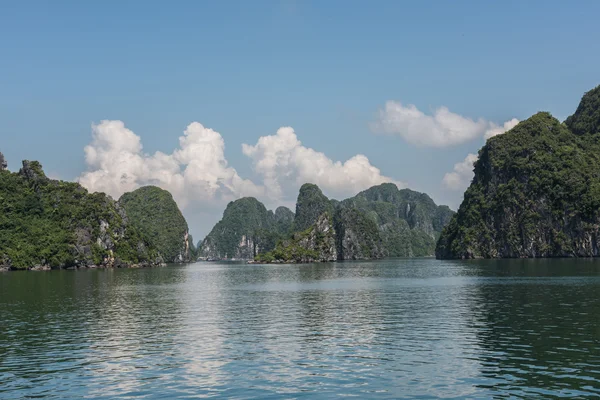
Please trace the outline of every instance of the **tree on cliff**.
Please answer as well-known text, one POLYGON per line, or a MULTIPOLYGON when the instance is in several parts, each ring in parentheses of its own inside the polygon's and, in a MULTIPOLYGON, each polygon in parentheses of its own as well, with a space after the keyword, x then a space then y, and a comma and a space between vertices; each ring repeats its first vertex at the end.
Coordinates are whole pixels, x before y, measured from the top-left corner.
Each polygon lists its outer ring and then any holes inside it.
POLYGON ((565 257, 600 256, 600 122, 600 85, 584 95, 576 112, 563 124, 546 112, 541 112, 520 123, 507 133, 490 138, 479 152, 479 157, 474 166, 474 178, 457 213, 443 232, 437 245, 436 254, 437 258, 565 257))

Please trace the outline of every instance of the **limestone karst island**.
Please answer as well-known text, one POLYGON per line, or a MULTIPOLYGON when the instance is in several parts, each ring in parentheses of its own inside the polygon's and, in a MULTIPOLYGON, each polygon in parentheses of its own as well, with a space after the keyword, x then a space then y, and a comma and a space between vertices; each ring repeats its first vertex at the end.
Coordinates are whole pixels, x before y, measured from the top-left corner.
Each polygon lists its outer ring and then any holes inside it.
POLYGON ((547 112, 540 112, 523 121, 507 132, 488 139, 473 166, 474 176, 456 213, 446 206, 437 204, 426 194, 383 183, 343 200, 329 199, 316 184, 306 183, 300 187, 294 211, 282 205, 273 212, 256 198, 246 197, 230 202, 224 210, 223 217, 196 246, 189 232, 188 224, 170 193, 155 186, 146 186, 124 194, 117 201, 102 193, 91 193, 79 184, 49 179, 38 161, 24 161, 18 172, 9 172, 5 157, 0 155, 1 202, 4 212, 0 221, 0 267, 4 270, 155 266, 204 260, 249 260, 260 263, 301 263, 379 259, 388 257, 491 258, 590 257, 600 255, 600 181, 598 160, 600 131, 600 90, 599 86, 585 93, 575 112, 562 123, 547 112))

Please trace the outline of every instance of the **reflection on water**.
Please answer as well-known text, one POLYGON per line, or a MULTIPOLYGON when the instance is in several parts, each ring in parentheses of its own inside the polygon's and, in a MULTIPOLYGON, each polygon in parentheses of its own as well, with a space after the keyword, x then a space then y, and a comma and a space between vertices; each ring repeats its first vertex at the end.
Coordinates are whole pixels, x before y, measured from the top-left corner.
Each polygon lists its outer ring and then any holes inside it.
POLYGON ((496 392, 522 394, 529 397, 536 393, 545 396, 555 395, 580 396, 593 393, 600 394, 600 304, 598 300, 600 286, 596 278, 594 285, 585 279, 558 279, 528 280, 516 285, 483 285, 478 287, 480 303, 473 307, 473 320, 483 328, 478 330, 479 341, 483 350, 479 356, 483 365, 482 372, 494 385, 486 385, 496 392))
POLYGON ((112 398, 118 396, 134 398, 178 398, 205 397, 249 398, 332 397, 343 395, 378 398, 445 397, 591 397, 600 395, 600 260, 566 260, 440 261, 428 259, 398 259, 381 261, 284 266, 207 263, 157 269, 26 272, 0 273, 0 398, 46 397, 53 398, 112 398))

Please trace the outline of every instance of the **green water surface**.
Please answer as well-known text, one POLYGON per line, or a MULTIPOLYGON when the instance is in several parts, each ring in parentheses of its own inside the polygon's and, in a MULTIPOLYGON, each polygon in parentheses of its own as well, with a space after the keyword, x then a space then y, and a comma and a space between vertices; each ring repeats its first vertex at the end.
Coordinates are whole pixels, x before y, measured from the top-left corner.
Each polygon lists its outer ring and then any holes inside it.
POLYGON ((558 397, 587 398, 600 397, 600 260, 439 261, 431 259, 392 259, 380 261, 300 265, 259 265, 206 263, 150 269, 95 270, 0 273, 0 398, 149 398, 338 398, 345 395, 361 398, 553 398, 558 397))

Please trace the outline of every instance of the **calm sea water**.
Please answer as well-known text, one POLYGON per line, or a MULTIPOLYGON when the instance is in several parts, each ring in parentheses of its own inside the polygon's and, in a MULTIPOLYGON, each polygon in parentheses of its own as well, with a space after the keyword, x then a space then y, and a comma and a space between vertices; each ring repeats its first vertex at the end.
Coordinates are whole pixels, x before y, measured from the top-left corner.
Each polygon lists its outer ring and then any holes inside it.
POLYGON ((286 266, 202 263, 153 269, 18 272, 0 273, 0 399, 41 398, 267 398, 336 398, 344 395, 365 398, 512 398, 600 397, 600 260, 437 261, 430 259, 397 259, 381 261, 286 266))

